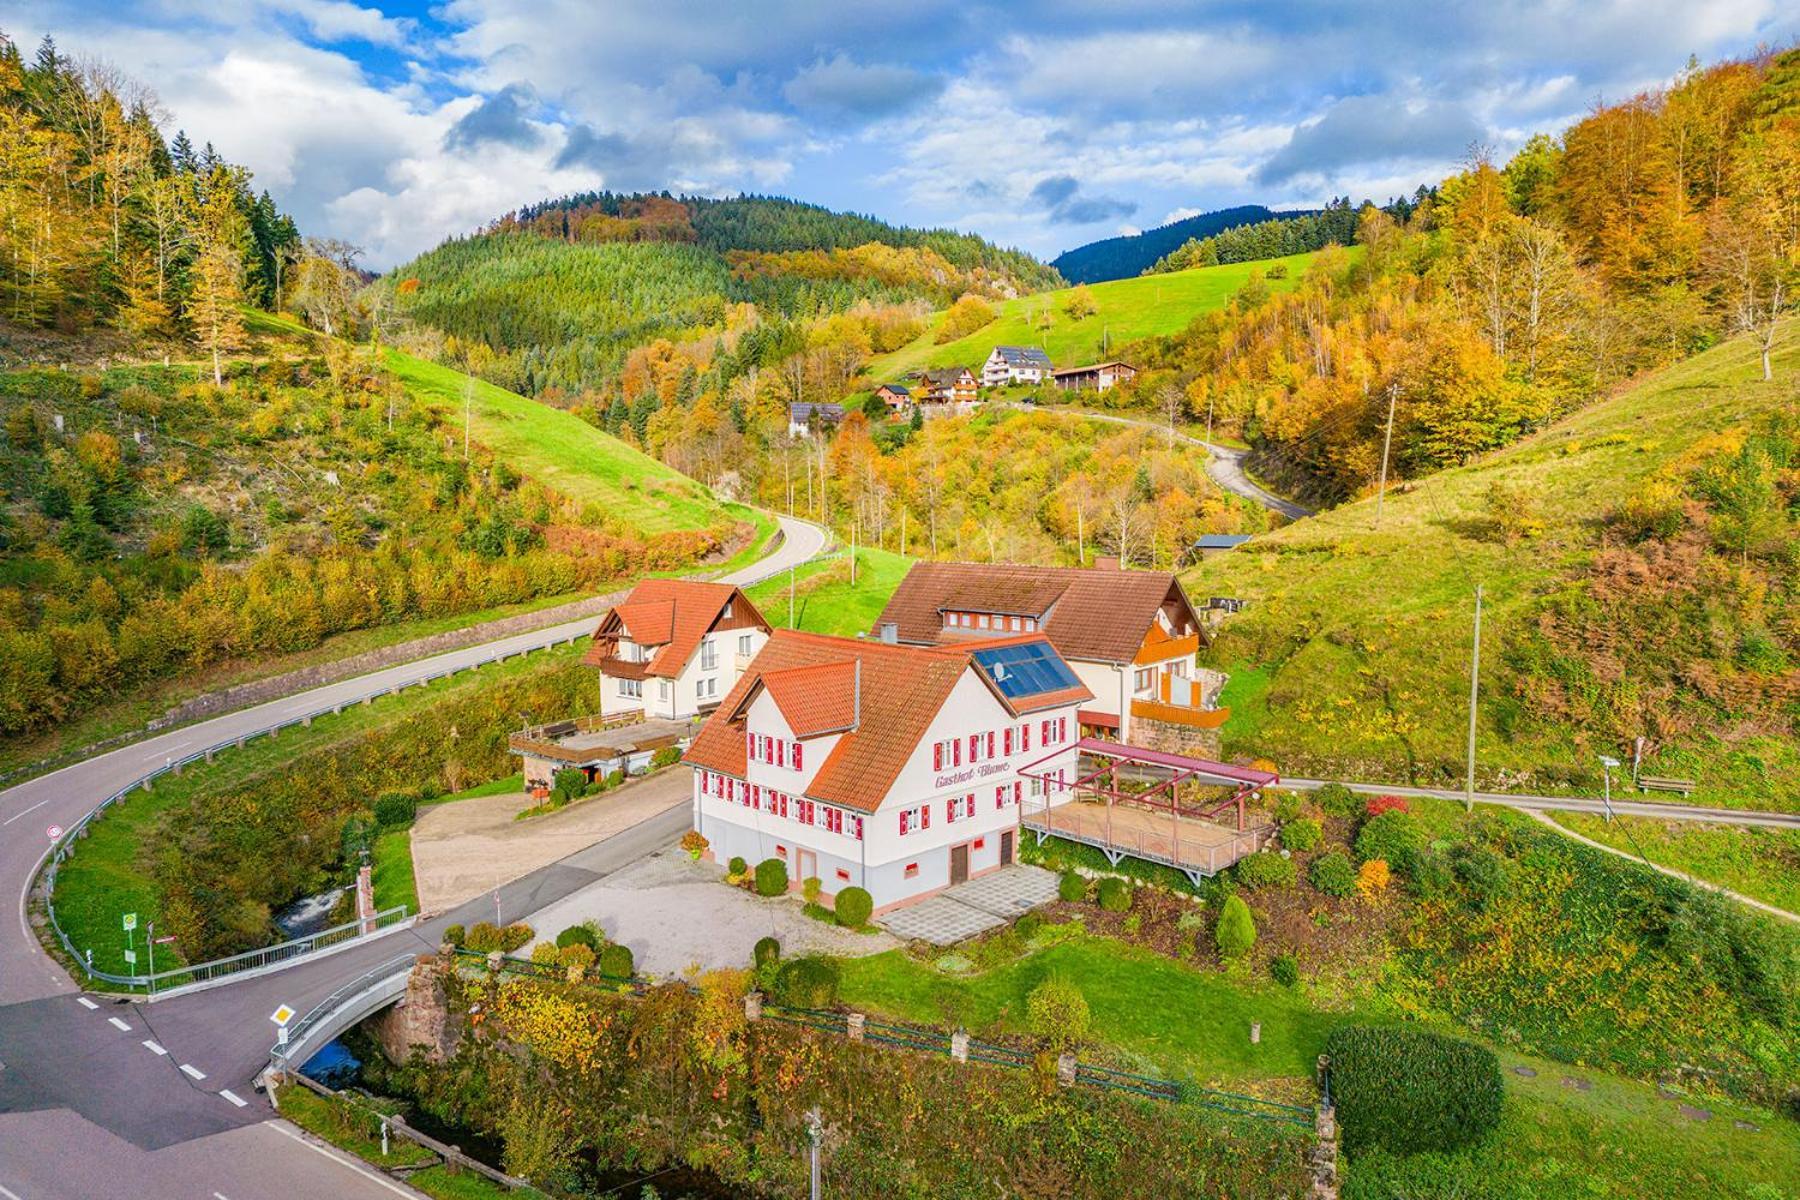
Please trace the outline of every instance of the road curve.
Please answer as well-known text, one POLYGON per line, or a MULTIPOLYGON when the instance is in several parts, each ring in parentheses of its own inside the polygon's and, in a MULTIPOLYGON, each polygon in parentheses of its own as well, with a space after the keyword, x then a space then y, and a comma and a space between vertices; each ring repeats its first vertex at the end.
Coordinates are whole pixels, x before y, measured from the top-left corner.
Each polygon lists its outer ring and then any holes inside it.
MULTIPOLYGON (((256 1136, 253 1170, 193 1153, 204 1141, 268 1118, 267 1106, 238 1079, 215 1074, 201 1064, 179 1061, 186 1047, 162 1043, 155 1027, 176 1017, 157 1014, 162 1005, 114 1007, 79 994, 78 986, 42 949, 28 922, 28 891, 51 845, 47 829, 70 826, 112 794, 170 761, 300 716, 481 661, 499 650, 518 654, 588 633, 596 618, 587 618, 395 666, 182 727, 18 784, 0 794, 0 893, 11 898, 12 915, 0 915, 0 1198, 204 1197, 215 1191, 233 1200, 293 1196, 374 1198, 394 1195, 395 1186, 322 1161, 317 1148, 278 1133, 256 1136), (222 1096, 225 1089, 247 1102, 242 1108, 222 1096)), ((719 578, 745 587, 818 555, 829 541, 824 529, 796 518, 777 517, 783 536, 777 548, 756 563, 719 578)), ((267 1040, 268 1022, 259 1018, 252 1033, 233 1017, 230 1040, 267 1040)), ((320 962, 322 977, 360 960, 353 951, 320 962)), ((369 949, 400 953, 410 933, 381 939, 369 949)))
MULTIPOLYGON (((1800 813, 1701 806, 1614 798, 1609 806, 1614 814, 1670 820, 1780 828, 1800 828, 1800 813)), ((1605 815, 1608 806, 1602 798, 1478 792, 1473 797, 1477 803, 1507 806, 1528 811, 1564 811, 1605 815)), ((1315 790, 1333 781, 1364 793, 1463 801, 1466 794, 1460 790, 1348 781, 1334 781, 1282 777, 1281 785, 1301 790, 1315 790)))

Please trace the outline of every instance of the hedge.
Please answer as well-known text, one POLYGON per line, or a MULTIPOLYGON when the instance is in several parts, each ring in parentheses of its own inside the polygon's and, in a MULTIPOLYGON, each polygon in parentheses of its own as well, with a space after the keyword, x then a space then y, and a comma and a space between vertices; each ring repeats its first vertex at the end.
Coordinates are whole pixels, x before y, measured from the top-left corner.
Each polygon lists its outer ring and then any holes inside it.
POLYGON ((872 897, 868 891, 860 887, 851 886, 842 889, 837 893, 834 904, 837 920, 840 925, 851 928, 859 928, 867 924, 873 912, 872 897))
POLYGON ((1293 886, 1297 877, 1297 868, 1292 859, 1270 850, 1245 856, 1232 869, 1237 882, 1248 891, 1267 887, 1284 888, 1293 886))
POLYGON ((1325 1052, 1330 1058, 1331 1088, 1347 1154, 1379 1148, 1404 1153, 1452 1150, 1480 1140, 1499 1123, 1504 1090, 1497 1056, 1488 1048, 1415 1027, 1350 1025, 1336 1029, 1326 1039, 1325 1052))
POLYGON ((775 1002, 786 1007, 816 1009, 827 1008, 836 1003, 839 989, 839 969, 834 960, 818 956, 804 956, 784 962, 776 973, 773 994, 775 1002))

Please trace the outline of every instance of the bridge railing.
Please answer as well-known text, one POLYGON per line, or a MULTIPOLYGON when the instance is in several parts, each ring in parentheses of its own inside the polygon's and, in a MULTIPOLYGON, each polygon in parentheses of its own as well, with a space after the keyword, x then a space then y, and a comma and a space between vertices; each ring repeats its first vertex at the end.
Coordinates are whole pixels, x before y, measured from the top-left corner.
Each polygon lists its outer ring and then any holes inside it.
POLYGON ((314 1030, 338 1011, 351 999, 399 975, 409 974, 419 955, 410 952, 395 957, 342 985, 287 1028, 285 1038, 277 1041, 270 1051, 270 1069, 287 1070, 292 1066, 291 1055, 303 1047, 314 1030))

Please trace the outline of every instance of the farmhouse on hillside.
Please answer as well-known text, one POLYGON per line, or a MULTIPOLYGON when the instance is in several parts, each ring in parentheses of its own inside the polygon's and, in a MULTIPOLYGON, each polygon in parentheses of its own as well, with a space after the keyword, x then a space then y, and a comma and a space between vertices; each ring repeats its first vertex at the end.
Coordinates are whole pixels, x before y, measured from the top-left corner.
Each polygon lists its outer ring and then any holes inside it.
POLYGON ((965 367, 930 368, 923 372, 920 378, 919 401, 926 406, 970 406, 976 402, 978 382, 972 371, 965 367))
POLYGON ((678 579, 645 579, 600 622, 584 661, 600 670, 601 715, 607 718, 640 711, 647 717, 674 720, 690 719, 717 706, 766 642, 772 627, 737 587, 728 584, 678 579))
POLYGON ((990 388, 1012 384, 1040 384, 1050 377, 1053 370, 1051 360, 1041 347, 1001 346, 994 348, 982 369, 981 386, 990 388))
POLYGON ((796 437, 807 437, 815 431, 824 434, 842 422, 846 411, 841 404, 829 403, 796 402, 789 405, 789 435, 796 437))
POLYGON ((887 408, 892 415, 908 415, 916 404, 910 388, 899 384, 884 384, 877 388, 874 394, 887 408))
POLYGON ((1084 366, 1060 369, 1053 372, 1053 380, 1060 389, 1071 391, 1084 390, 1107 391, 1117 384, 1130 381, 1137 373, 1136 368, 1118 360, 1084 366))
POLYGON ((920 561, 912 567, 878 619, 874 632, 881 638, 919 646, 955 645, 997 636, 1038 633, 1046 635, 1093 696, 1078 714, 1085 733, 1178 753, 1216 753, 1227 710, 1217 705, 1225 675, 1196 666, 1196 651, 1211 642, 1177 577, 1167 572, 1120 570, 1113 559, 1090 569, 920 561))
POLYGON ((867 889, 879 912, 1014 862, 1022 811, 1064 803, 1075 780, 1078 708, 1091 695, 1043 634, 995 637, 953 645, 924 647, 779 630, 695 739, 686 759, 694 769, 693 821, 715 859, 784 860, 792 887, 816 877, 827 896, 853 885, 867 889))

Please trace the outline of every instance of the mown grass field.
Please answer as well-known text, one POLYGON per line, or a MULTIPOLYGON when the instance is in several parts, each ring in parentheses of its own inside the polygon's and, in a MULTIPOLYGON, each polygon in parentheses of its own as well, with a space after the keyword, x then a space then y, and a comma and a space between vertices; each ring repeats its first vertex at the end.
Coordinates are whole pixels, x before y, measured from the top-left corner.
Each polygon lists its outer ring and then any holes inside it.
POLYGON ((995 345, 1042 345, 1058 367, 1100 361, 1102 336, 1113 350, 1131 341, 1181 330, 1199 314, 1223 307, 1255 269, 1266 273, 1274 263, 1286 266, 1286 278, 1270 280, 1271 290, 1286 291, 1296 286, 1313 254, 1303 254, 1277 259, 1111 281, 1088 286, 1099 311, 1079 321, 1072 321, 1062 308, 1072 288, 1033 294, 1002 302, 995 321, 968 336, 940 345, 934 340, 944 313, 935 313, 925 334, 902 348, 870 360, 864 372, 875 383, 891 380, 909 370, 930 366, 963 365, 977 371, 995 345), (1048 312, 1049 328, 1037 328, 1034 319, 1048 312))
POLYGON ((786 573, 749 588, 747 593, 772 626, 845 636, 869 632, 886 603, 915 560, 907 555, 860 546, 856 552, 857 578, 853 586, 846 554, 804 565, 795 571, 793 582, 792 626, 790 622, 790 580, 786 573))
MULTIPOLYGON (((1468 672, 1476 584, 1485 585, 1478 783, 1515 790, 1569 784, 1599 793, 1599 753, 1629 758, 1631 750, 1585 730, 1533 720, 1512 692, 1504 647, 1539 599, 1593 559, 1595 526, 1612 507, 1707 436, 1743 426, 1793 396, 1791 379, 1800 367, 1800 326, 1790 323, 1777 348, 1777 382, 1764 385, 1752 347, 1736 340, 1672 366, 1505 449, 1390 493, 1378 527, 1374 500, 1356 501, 1284 528, 1183 572, 1190 595, 1241 597, 1250 606, 1225 623, 1212 651, 1213 664, 1237 676, 1226 692, 1233 714, 1224 728, 1226 754, 1268 755, 1289 774, 1460 785, 1467 724, 1468 672), (1499 482, 1529 495, 1544 526, 1541 535, 1509 544, 1494 532, 1488 493, 1499 482)), ((1791 807, 1800 802, 1800 748, 1783 738, 1703 731, 1646 765, 1646 772, 1696 779, 1695 802, 1791 807)))

